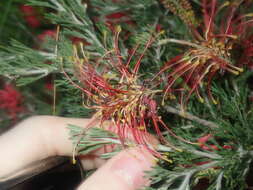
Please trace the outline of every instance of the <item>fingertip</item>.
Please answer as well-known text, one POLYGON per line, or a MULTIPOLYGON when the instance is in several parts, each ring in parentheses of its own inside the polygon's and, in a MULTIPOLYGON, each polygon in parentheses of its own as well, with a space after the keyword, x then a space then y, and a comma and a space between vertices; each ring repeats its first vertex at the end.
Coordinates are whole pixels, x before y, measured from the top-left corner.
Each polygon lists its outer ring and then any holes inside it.
POLYGON ((99 169, 89 178, 80 186, 78 190, 97 190, 101 189, 108 190, 135 190, 149 184, 149 180, 145 176, 145 171, 150 170, 155 163, 155 159, 150 152, 145 149, 138 147, 133 148, 129 149, 123 151, 114 157, 99 169))

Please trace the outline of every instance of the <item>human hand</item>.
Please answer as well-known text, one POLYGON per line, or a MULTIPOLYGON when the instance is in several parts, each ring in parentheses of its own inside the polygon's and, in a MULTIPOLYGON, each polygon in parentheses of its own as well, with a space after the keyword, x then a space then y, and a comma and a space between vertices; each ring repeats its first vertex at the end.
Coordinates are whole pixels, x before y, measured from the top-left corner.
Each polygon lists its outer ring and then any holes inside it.
MULTIPOLYGON (((65 118, 49 116, 36 116, 23 121, 14 128, 0 137, 0 151, 1 149, 0 166, 1 170, 0 177, 1 178, 35 161, 41 160, 53 156, 71 156, 72 152, 72 143, 69 139, 67 125, 71 124, 85 127, 90 121, 90 119, 81 119, 65 118)), ((134 190, 148 184, 148 180, 144 178, 144 171, 149 170, 154 164, 154 157, 147 151, 138 147, 125 150, 106 162, 106 161, 99 158, 99 154, 101 154, 101 150, 96 151, 91 155, 84 156, 82 162, 85 169, 90 169, 100 167, 97 171, 82 184, 80 185, 79 190, 98 190, 102 189, 107 190, 134 190)), ((156 140, 151 137, 151 141, 156 142, 156 140)))

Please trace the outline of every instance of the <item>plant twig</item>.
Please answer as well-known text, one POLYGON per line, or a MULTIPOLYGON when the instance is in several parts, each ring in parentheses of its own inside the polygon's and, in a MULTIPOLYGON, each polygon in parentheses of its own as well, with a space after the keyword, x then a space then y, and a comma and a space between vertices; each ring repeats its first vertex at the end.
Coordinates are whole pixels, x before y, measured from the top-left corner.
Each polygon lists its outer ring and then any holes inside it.
POLYGON ((186 119, 190 119, 188 120, 194 121, 200 124, 210 128, 212 129, 217 128, 218 128, 220 127, 216 124, 212 122, 202 119, 198 118, 198 117, 193 115, 190 113, 183 111, 177 109, 170 106, 164 106, 165 109, 170 113, 172 113, 180 116, 181 117, 185 118, 186 119))
POLYGON ((166 38, 168 39, 165 39, 158 41, 158 45, 163 45, 169 43, 174 43, 178 44, 185 45, 197 48, 202 47, 199 45, 188 41, 175 39, 170 38, 166 38))

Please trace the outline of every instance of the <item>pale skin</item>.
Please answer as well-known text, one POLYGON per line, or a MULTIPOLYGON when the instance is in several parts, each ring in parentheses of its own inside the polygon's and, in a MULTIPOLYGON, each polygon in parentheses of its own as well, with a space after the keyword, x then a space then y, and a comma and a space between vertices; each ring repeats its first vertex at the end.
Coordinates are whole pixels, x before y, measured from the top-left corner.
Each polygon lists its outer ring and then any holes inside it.
MULTIPOLYGON (((1 153, 0 162, 0 179, 36 161, 41 160, 53 156, 71 156, 73 148, 72 143, 69 139, 69 132, 67 128, 68 124, 78 125, 84 127, 90 122, 90 119, 84 119, 68 118, 49 116, 35 116, 21 122, 11 130, 0 136, 0 149, 1 153)), ((144 176, 144 171, 150 170, 155 163, 155 158, 146 150, 142 147, 134 147, 129 149, 124 150, 109 160, 106 161, 99 158, 99 154, 101 154, 101 150, 96 151, 91 155, 84 156, 82 160, 83 167, 87 169, 100 168, 95 172, 78 187, 78 190, 136 190, 149 184, 149 182, 144 176)), ((156 143, 155 139, 151 136, 152 143, 156 143)))

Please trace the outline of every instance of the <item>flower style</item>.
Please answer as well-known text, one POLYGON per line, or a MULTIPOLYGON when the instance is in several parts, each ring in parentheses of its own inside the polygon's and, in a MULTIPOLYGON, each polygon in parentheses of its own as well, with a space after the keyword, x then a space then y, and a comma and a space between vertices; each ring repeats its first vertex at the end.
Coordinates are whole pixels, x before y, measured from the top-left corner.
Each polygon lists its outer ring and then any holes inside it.
POLYGON ((37 12, 34 7, 27 5, 21 5, 20 8, 21 12, 24 14, 24 18, 28 25, 33 28, 37 28, 41 26, 41 23, 37 12))

